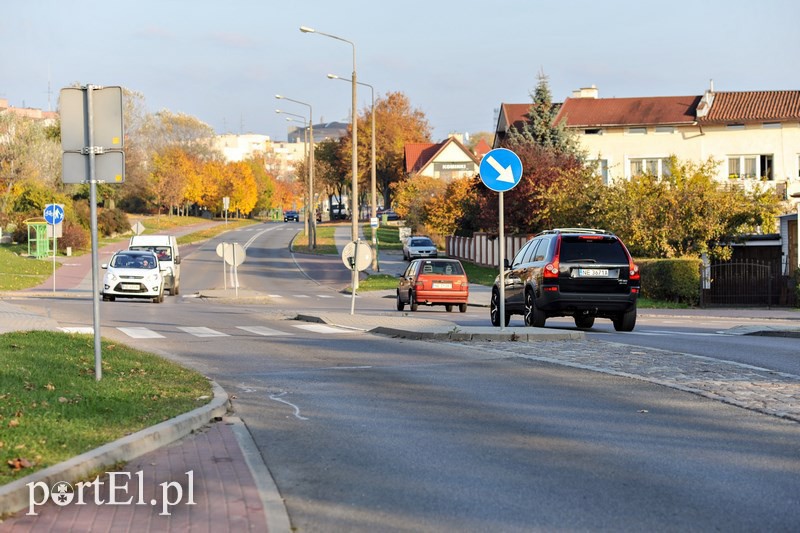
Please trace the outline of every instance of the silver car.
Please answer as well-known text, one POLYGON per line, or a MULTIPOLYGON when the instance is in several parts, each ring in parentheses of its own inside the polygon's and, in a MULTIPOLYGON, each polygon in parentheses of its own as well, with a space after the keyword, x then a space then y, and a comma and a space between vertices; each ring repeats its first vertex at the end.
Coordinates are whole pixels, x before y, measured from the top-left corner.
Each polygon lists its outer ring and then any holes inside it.
POLYGON ((403 256, 405 260, 412 260, 416 258, 424 258, 437 257, 438 253, 436 246, 430 238, 425 236, 412 236, 407 239, 403 247, 403 256))

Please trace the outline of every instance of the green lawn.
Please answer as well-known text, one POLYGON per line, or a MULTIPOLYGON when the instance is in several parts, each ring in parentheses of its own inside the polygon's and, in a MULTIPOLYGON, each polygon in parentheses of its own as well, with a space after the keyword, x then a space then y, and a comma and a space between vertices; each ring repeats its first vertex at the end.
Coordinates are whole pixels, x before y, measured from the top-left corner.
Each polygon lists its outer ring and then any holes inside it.
POLYGON ((207 404, 213 396, 210 382, 203 376, 160 357, 119 344, 102 341, 102 380, 95 379, 93 336, 44 331, 29 331, 0 334, 0 444, 0 485, 53 465, 120 438, 207 404))

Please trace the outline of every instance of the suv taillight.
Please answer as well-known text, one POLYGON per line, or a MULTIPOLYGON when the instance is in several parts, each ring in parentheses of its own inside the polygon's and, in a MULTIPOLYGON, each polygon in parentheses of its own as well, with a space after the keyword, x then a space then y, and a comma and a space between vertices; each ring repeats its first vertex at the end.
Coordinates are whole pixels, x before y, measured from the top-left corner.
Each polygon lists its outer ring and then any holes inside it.
POLYGON ((560 257, 561 235, 558 235, 556 242, 555 249, 552 261, 547 264, 544 268, 543 273, 543 278, 558 278, 559 274, 559 261, 560 257))
POLYGON ((639 280, 640 278, 639 267, 631 260, 629 260, 629 280, 639 280))

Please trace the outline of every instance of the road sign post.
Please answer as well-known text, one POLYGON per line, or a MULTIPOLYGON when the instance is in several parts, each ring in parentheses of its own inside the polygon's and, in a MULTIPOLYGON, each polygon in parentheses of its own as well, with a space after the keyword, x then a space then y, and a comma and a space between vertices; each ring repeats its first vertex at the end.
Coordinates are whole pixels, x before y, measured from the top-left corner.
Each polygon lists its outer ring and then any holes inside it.
POLYGON ((57 244, 57 239, 61 234, 61 224, 64 219, 64 206, 61 204, 46 204, 43 215, 48 225, 48 230, 51 234, 53 239, 53 293, 56 293, 56 266, 57 244))
POLYGON ((499 193, 498 202, 499 227, 498 231, 499 245, 499 300, 498 305, 499 321, 501 330, 505 330, 505 245, 504 222, 504 192, 513 188, 518 184, 522 176, 522 164, 520 159, 513 151, 503 148, 499 148, 490 151, 482 158, 479 169, 481 180, 488 188, 499 193))
POLYGON ((351 309, 350 315, 354 314, 355 306, 355 300, 358 276, 358 272, 367 269, 371 263, 372 259, 372 251, 367 243, 358 239, 345 245, 342 252, 342 258, 344 265, 352 271, 351 309))

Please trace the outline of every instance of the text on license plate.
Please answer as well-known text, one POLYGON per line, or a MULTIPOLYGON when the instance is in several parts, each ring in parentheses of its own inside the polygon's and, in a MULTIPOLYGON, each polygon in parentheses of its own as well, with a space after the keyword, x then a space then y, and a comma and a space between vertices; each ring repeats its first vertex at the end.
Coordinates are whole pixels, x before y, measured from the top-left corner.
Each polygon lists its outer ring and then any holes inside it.
POLYGON ((608 269, 579 269, 579 277, 608 277, 609 273, 608 269))
POLYGON ((125 290, 136 291, 140 289, 140 286, 137 284, 122 284, 120 289, 125 290))
POLYGON ((452 284, 451 283, 439 282, 433 282, 432 284, 432 288, 437 289, 448 289, 452 288, 452 284))

